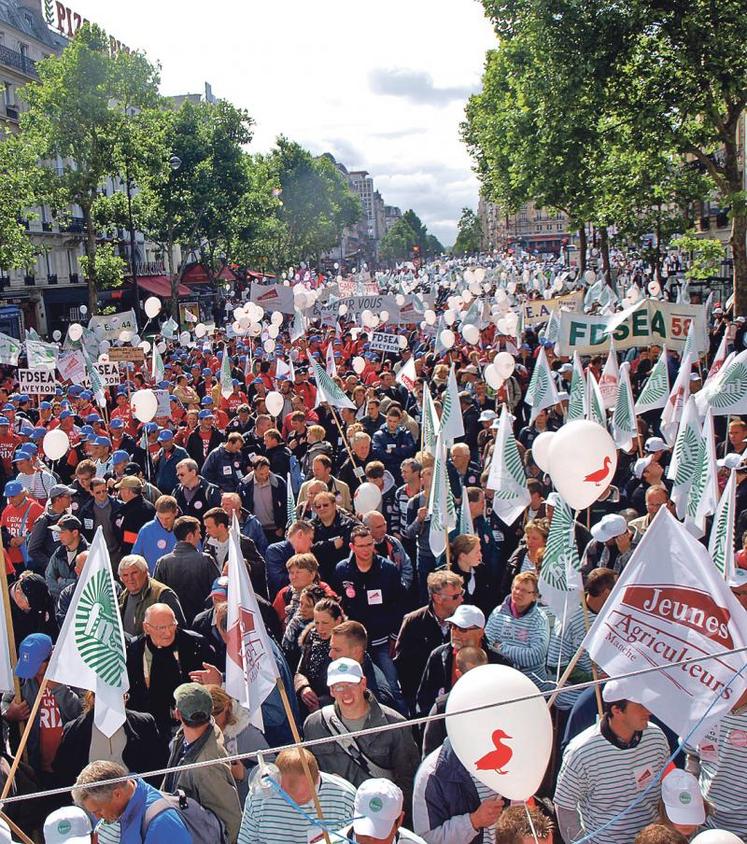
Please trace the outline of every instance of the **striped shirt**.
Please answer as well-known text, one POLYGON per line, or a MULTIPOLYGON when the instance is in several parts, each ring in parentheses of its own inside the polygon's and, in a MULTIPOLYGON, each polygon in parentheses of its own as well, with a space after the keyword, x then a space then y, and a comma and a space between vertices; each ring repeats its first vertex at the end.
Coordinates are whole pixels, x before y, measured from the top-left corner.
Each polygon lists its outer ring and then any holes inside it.
POLYGON ((700 760, 700 785, 703 796, 715 806, 715 814, 705 820, 707 827, 727 830, 742 838, 747 840, 747 711, 743 710, 739 714, 729 713, 700 741, 695 752, 700 760))
POLYGON ((510 661, 513 667, 525 674, 542 688, 547 678, 546 665, 549 640, 549 624, 544 611, 536 604, 522 616, 514 616, 510 608, 510 596, 505 599, 502 605, 492 611, 487 621, 485 633, 489 647, 510 661))
MULTIPOLYGON (((582 606, 578 606, 575 611, 568 610, 570 617, 566 622, 565 628, 561 627, 561 619, 555 618, 552 625, 547 660, 548 675, 554 679, 558 673, 559 667, 561 672, 570 662, 585 637, 587 629, 582 606)), ((592 663, 588 654, 585 650, 579 659, 567 685, 592 679, 592 663)), ((555 701, 559 709, 570 709, 581 694, 583 690, 562 692, 555 701)), ((589 610, 588 614, 590 627, 597 615, 589 610)))
POLYGON ((98 844, 120 844, 120 825, 118 821, 110 823, 102 820, 95 828, 98 844))
MULTIPOLYGON (((576 736, 566 748, 557 782, 554 800, 560 808, 578 811, 585 834, 592 833, 630 807, 654 778, 660 774, 669 757, 669 747, 661 729, 652 723, 643 731, 640 742, 632 748, 622 749, 614 745, 603 736, 598 723, 576 736)), ((630 844, 641 829, 655 820, 661 791, 660 784, 656 782, 641 801, 597 836, 588 839, 599 844, 630 844)))
MULTIPOLYGON (((237 844, 274 844, 281 840, 286 844, 307 844, 310 828, 310 824, 273 789, 269 794, 249 794, 244 809, 237 844)), ((324 819, 334 828, 344 827, 354 816, 355 787, 339 776, 322 772, 318 793, 324 819)), ((316 813, 313 802, 309 802, 300 806, 306 814, 315 817, 316 813)))

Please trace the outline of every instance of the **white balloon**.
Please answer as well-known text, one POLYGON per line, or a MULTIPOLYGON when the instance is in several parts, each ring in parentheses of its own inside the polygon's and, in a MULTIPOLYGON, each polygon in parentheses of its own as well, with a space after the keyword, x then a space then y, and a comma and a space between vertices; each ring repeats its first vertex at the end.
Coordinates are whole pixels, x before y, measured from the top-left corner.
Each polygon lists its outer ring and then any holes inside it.
POLYGON ((194 330, 195 336, 199 338, 203 337, 207 332, 206 326, 202 323, 197 323, 194 330))
POLYGON ((366 362, 363 357, 357 356, 352 359, 352 367, 355 373, 359 375, 365 370, 366 362))
POLYGON ((83 327, 78 323, 72 323, 68 329, 68 335, 72 341, 77 341, 82 337, 83 331, 83 327))
POLYGON ((480 340, 480 332, 477 326, 470 324, 462 325, 461 333, 466 342, 471 345, 476 345, 480 340))
POLYGON ((510 353, 504 351, 497 354, 493 360, 493 364, 496 370, 504 380, 511 376, 515 368, 515 359, 510 353))
POLYGON ((179 334, 179 342, 181 345, 185 345, 189 343, 191 339, 190 331, 184 331, 179 334))
POLYGON ((437 318, 436 314, 433 310, 427 309, 424 314, 424 320, 427 325, 433 325, 437 322, 437 318))
POLYGON ((710 829, 702 832, 692 839, 691 844, 742 844, 742 839, 733 833, 729 831, 717 829, 710 829))
POLYGON ((147 298, 144 304, 144 310, 147 316, 151 319, 155 318, 160 313, 162 306, 161 300, 154 296, 147 298))
POLYGON ((382 493, 378 486, 370 482, 365 482, 359 486, 354 495, 354 504, 355 512, 359 514, 364 514, 370 511, 378 509, 382 500, 382 493))
POLYGON ((348 312, 348 306, 344 304, 340 304, 338 312, 339 316, 345 316, 348 312))
POLYGON ((405 296, 401 294, 397 294, 395 297, 396 302, 400 307, 404 305, 406 301, 405 296))
POLYGON ((246 315, 244 315, 238 320, 238 324, 242 332, 247 331, 252 324, 250 317, 246 315))
POLYGON ((481 267, 475 269, 473 274, 479 285, 485 280, 486 274, 486 270, 481 267))
POLYGON ((661 293, 661 287, 659 283, 655 280, 648 283, 648 291, 650 295, 656 297, 661 293))
POLYGON ((279 333, 279 329, 277 325, 271 324, 268 329, 268 334, 269 338, 276 339, 279 333))
POLYGON ((557 277, 553 283, 553 290, 558 291, 562 290, 564 285, 564 282, 562 278, 558 277, 557 277))
POLYGON ((601 425, 587 420, 574 420, 563 425, 553 438, 549 451, 549 473, 557 491, 573 509, 584 509, 598 499, 612 481, 617 465, 617 451, 613 439, 601 425))
POLYGON ((497 390, 504 384, 504 380, 497 371, 494 364, 489 364, 484 371, 484 378, 487 383, 492 389, 497 390))
POLYGON ((240 321, 245 315, 245 311, 243 307, 238 307, 233 309, 233 316, 235 321, 240 321))
POLYGON ((389 312, 385 310, 380 313, 379 318, 381 323, 385 323, 389 318, 389 312))
POLYGON ((158 407, 158 400, 152 389, 141 389, 132 394, 130 400, 130 404, 134 414, 139 421, 146 423, 150 421, 155 417, 158 407))
POLYGON ((234 321, 231 326, 235 334, 240 335, 245 334, 247 326, 242 326, 242 323, 239 321, 234 321))
POLYGON ((515 669, 502 665, 483 665, 472 669, 457 680, 448 697, 446 709, 446 730, 455 753, 468 772, 494 791, 511 800, 525 800, 534 795, 544 776, 551 752, 553 732, 550 714, 543 697, 536 697, 514 703, 505 702, 537 693, 537 688, 531 679, 515 669), (485 707, 459 715, 453 713, 477 707, 485 707))
POLYGON ((401 349, 403 349, 403 350, 408 347, 408 342, 409 342, 407 337, 401 334, 398 338, 398 343, 401 349))
POLYGON ((463 278, 465 282, 469 285, 475 280, 473 272, 471 269, 467 269, 463 274, 463 278))
POLYGON ((548 472, 550 463, 550 450, 555 432, 549 431, 543 431, 534 440, 531 447, 532 457, 536 465, 544 472, 548 472))
POLYGON ((279 326, 282 324, 284 318, 282 313, 278 311, 274 311, 271 316, 271 324, 279 326))
POLYGON ((462 294, 462 299, 464 304, 469 304, 473 299, 474 298, 472 294, 469 290, 465 290, 462 294))
POLYGON ((88 307, 85 305, 81 305, 79 309, 82 315, 86 315, 88 311, 88 307))
POLYGON ((55 330, 52 335, 53 339, 53 340, 58 341, 62 338, 62 334, 59 330, 55 330))
POLYGON ((267 410, 272 416, 277 417, 282 411, 284 404, 284 398, 278 391, 269 391, 266 396, 265 403, 267 410))
POLYGON ((139 335, 138 334, 134 334, 131 338, 131 344, 135 347, 137 347, 141 341, 141 339, 139 335))
POLYGON ((98 363, 102 364, 107 363, 109 362, 109 358, 108 354, 104 353, 98 356, 98 363))
POLYGON ((447 349, 451 349, 454 345, 456 341, 456 335, 452 330, 448 329, 443 329, 440 334, 440 340, 442 345, 447 349))
POLYGON ((148 354, 151 348, 151 344, 148 340, 144 340, 139 343, 139 347, 143 350, 144 354, 148 354))
POLYGON ((513 295, 516 291, 517 285, 515 281, 509 281, 506 286, 506 289, 509 294, 513 295))
POLYGON ((302 292, 295 296, 295 307, 301 310, 305 310, 308 305, 308 301, 305 293, 302 292))
POLYGON ((111 347, 111 343, 107 340, 104 340, 99 343, 99 352, 104 353, 108 352, 111 347))
POLYGON ((447 309, 443 315, 445 324, 449 326, 453 325, 456 319, 456 314, 452 309, 447 309))
POLYGON ((470 293, 476 295, 474 296, 479 296, 482 290, 481 286, 479 282, 476 281, 469 285, 469 289, 470 293))
POLYGON ((258 323, 255 322, 250 324, 248 328, 248 333, 250 337, 259 337, 262 331, 262 326, 258 323))
POLYGON ((158 349, 159 353, 163 354, 166 351, 167 345, 165 341, 162 341, 157 344, 156 348, 158 349))
POLYGON ((47 432, 44 436, 42 442, 42 448, 45 454, 49 459, 54 461, 63 457, 70 450, 70 442, 67 434, 61 428, 56 428, 47 432))
POLYGON ((263 347, 268 354, 273 352, 275 348, 275 341, 271 339, 264 340, 263 347))

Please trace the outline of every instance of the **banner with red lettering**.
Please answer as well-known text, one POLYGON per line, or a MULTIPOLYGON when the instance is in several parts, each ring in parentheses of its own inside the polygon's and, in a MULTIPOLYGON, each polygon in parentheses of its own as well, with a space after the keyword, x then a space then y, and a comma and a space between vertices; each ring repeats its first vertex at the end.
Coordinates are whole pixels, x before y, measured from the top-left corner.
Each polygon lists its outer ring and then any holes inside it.
POLYGON ((655 666, 663 669, 628 680, 637 693, 635 699, 649 709, 680 736, 686 736, 698 723, 694 739, 706 734, 710 727, 734 706, 747 687, 747 670, 741 677, 733 678, 747 661, 747 653, 728 655, 668 668, 674 663, 747 647, 747 614, 731 591, 705 549, 666 508, 661 508, 648 529, 587 635, 583 644, 594 661, 611 677, 655 666))

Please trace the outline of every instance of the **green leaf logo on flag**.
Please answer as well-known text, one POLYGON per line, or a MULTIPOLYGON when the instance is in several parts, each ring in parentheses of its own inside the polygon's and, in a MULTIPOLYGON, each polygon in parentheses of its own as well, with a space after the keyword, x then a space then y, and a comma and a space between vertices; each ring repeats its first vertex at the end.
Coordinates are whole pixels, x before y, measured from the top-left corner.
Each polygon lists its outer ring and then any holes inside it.
POLYGON ((732 365, 729 369, 724 379, 719 385, 719 390, 709 399, 709 404, 715 408, 721 408, 729 406, 738 402, 744 397, 747 390, 747 368, 743 363, 739 362, 732 365))
POLYGON ((636 404, 636 409, 642 412, 648 409, 654 409, 662 404, 669 392, 669 382, 666 364, 665 354, 662 353, 659 358, 643 388, 636 404))
MULTIPOLYGON (((516 487, 523 488, 526 484, 527 478, 515 439, 512 435, 506 438, 503 450, 503 463, 516 487)), ((516 489, 507 486, 495 491, 495 497, 500 499, 511 500, 516 497, 516 489)))
POLYGON ((701 436, 699 440, 693 479, 688 498, 687 509, 687 515, 692 519, 696 518, 700 501, 705 492, 708 479, 708 450, 705 437, 701 436))
POLYGON ((580 572, 581 566, 573 534, 574 530, 573 514, 564 500, 555 505, 541 568, 543 580, 559 591, 569 591, 568 573, 572 571, 580 572))
POLYGON ((726 568, 726 542, 730 534, 729 527, 729 520, 733 518, 733 514, 728 506, 724 506, 720 510, 713 526, 715 534, 713 550, 711 554, 714 563, 721 574, 725 576, 726 568))
POLYGON ((572 374, 567 417, 569 421, 584 418, 584 411, 585 387, 583 374, 578 367, 574 366, 572 374))
POLYGON ((677 462, 677 470, 673 482, 675 486, 681 485, 692 479, 697 467, 700 444, 700 438, 697 433, 689 424, 685 429, 682 437, 679 437, 675 445, 675 455, 677 462))
POLYGON ((635 431, 636 427, 633 420, 630 415, 630 407, 632 403, 627 384, 622 378, 620 384, 620 396, 615 406, 613 417, 613 425, 621 431, 628 432, 635 431))
POLYGON ((75 641, 83 661, 92 670, 108 685, 116 687, 121 685, 122 677, 126 669, 125 659, 121 647, 118 616, 119 611, 108 573, 102 570, 96 573, 85 586, 76 610, 75 619, 75 641))

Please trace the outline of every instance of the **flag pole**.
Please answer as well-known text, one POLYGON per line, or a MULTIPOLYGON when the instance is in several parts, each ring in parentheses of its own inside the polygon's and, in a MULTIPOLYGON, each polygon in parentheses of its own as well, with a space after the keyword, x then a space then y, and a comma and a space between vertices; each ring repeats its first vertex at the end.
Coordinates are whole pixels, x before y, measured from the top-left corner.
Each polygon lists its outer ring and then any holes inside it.
MULTIPOLYGON (((583 612, 585 631, 588 633, 590 626, 589 612, 586 600, 586 594, 584 593, 581 597, 581 604, 583 612)), ((601 689, 598 683, 594 687, 595 691, 595 695, 598 713, 601 719, 603 713, 603 709, 601 689)), ((595 682, 599 679, 596 667, 592 659, 591 661, 592 675, 595 682)))
POLYGON ((48 682, 46 673, 41 683, 27 722, 17 749, 9 772, 0 795, 0 803, 7 797, 14 780, 17 770, 20 764, 22 755, 29 738, 32 726, 34 723, 48 682))
POLYGON ((574 670, 584 651, 583 647, 579 647, 558 681, 555 690, 548 700, 547 703, 549 709, 551 707, 561 692, 563 687, 574 670))
MULTIPOLYGON (((3 608, 5 617, 11 668, 14 677, 15 697, 17 703, 21 701, 20 683, 19 679, 15 673, 15 669, 17 662, 17 654, 15 642, 15 638, 7 577, 7 572, 0 574, 0 589, 2 593, 3 608)), ((1 531, 0 534, 0 559, 5 560, 5 550, 1 531)))
POLYGON ((329 405, 332 415, 341 437, 343 441, 343 444, 349 456, 355 472, 356 462, 347 438, 342 429, 341 424, 335 411, 334 405, 330 404, 329 405))
MULTIPOLYGON (((279 692, 294 741, 296 745, 303 770, 312 792, 312 798, 317 816, 320 821, 324 821, 324 817, 316 786, 313 780, 305 755, 305 749, 302 744, 302 740, 291 708, 285 685, 281 677, 277 676, 277 688, 279 692)), ((322 826, 322 831, 324 836, 325 844, 331 844, 329 833, 326 827, 322 826)))

